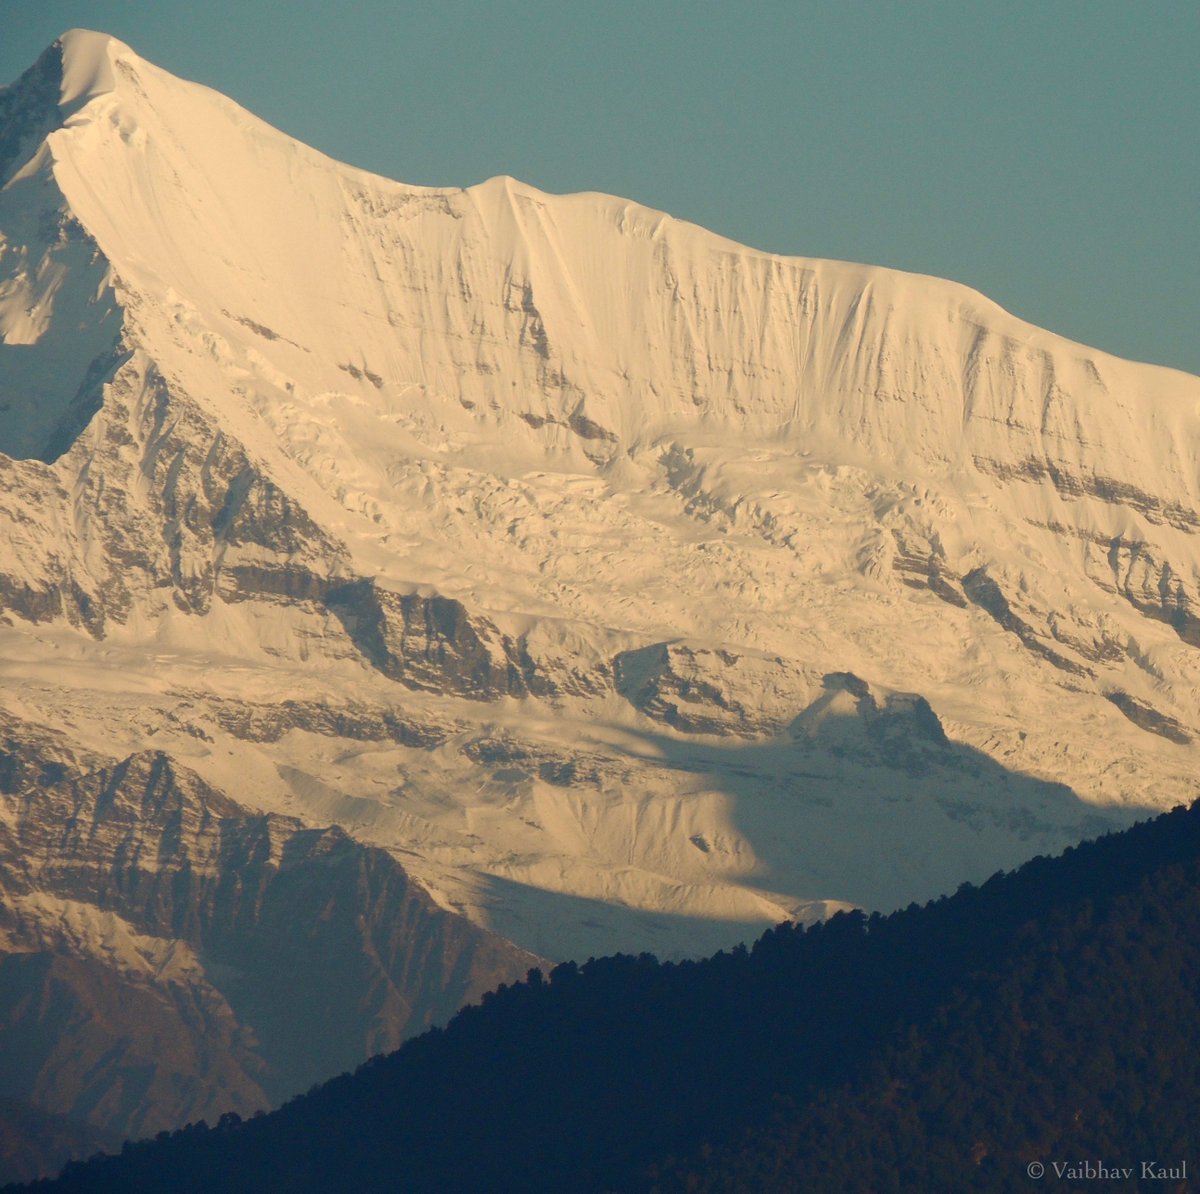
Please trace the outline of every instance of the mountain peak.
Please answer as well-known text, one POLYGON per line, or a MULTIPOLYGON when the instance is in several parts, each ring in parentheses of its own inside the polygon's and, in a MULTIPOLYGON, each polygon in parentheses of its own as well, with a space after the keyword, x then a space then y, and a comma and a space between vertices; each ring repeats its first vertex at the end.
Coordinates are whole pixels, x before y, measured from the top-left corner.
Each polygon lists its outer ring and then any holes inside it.
POLYGON ((118 58, 135 60, 136 56, 126 44, 105 34, 83 29, 73 29, 66 32, 43 52, 32 66, 13 83, 0 87, 0 186, 6 186, 48 134, 61 127, 93 99, 116 90, 117 84, 114 66, 118 58))
POLYGON ((1192 792, 1200 724, 1195 647, 1200 641, 1200 379, 1118 360, 1034 328, 954 283, 879 268, 761 253, 613 195, 552 195, 502 176, 468 189, 407 186, 331 161, 203 85, 175 78, 103 34, 73 31, 0 98, 0 161, 21 165, 0 194, 0 531, 0 635, 5 659, 43 658, 34 622, 50 623, 84 662, 66 672, 55 715, 101 742, 193 760, 211 786, 246 790, 258 807, 350 820, 379 844, 409 852, 443 900, 520 935, 543 954, 720 945, 710 934, 832 900, 882 906, 931 894, 1079 837, 1095 815, 1054 779, 1099 804, 1170 802, 1192 792), (73 690, 130 684, 126 718, 73 690), (878 705, 821 687, 827 675, 857 676, 878 705), (290 726, 313 737, 304 760, 277 742, 290 726), (737 743, 693 751, 694 733, 737 743), (637 817, 614 795, 638 788, 637 817), (819 716, 822 733, 782 734, 819 716), (388 745, 362 753, 358 734, 388 745), (181 684, 197 707, 176 709, 181 684))

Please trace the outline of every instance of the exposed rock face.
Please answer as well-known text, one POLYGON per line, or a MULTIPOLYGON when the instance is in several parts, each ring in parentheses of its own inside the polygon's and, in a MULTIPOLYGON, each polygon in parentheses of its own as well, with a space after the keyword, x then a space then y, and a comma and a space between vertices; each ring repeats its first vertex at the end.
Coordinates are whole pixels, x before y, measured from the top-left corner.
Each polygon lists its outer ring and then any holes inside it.
MULTIPOLYGON (((6 462, 13 473, 4 493, 10 503, 26 506, 35 491, 40 498, 31 517, 18 516, 32 551, 16 560, 28 576, 0 575, 0 599, 10 612, 36 622, 62 616, 102 638, 113 623, 126 623, 136 605, 152 608, 166 599, 184 612, 204 614, 220 589, 223 600, 280 595, 302 600, 313 589, 312 570, 326 575, 340 566, 340 550, 280 489, 251 464, 242 448, 215 428, 190 401, 170 399, 165 381, 140 353, 127 353, 105 384, 105 410, 91 420, 87 450, 78 441, 71 453, 84 464, 72 493, 51 484, 30 462, 6 462), (69 527, 65 543, 55 529, 65 523, 69 527)), ((90 389, 99 402, 100 386, 90 389)))
POLYGON ((124 1135, 141 1135, 231 1111, 246 1115, 399 1044, 495 985, 522 976, 534 959, 454 915, 438 909, 387 852, 357 844, 338 829, 305 829, 293 818, 250 813, 158 752, 103 765, 26 726, 9 724, 0 761, 0 943, 0 1094, 124 1135))
POLYGON ((618 654, 612 663, 616 691, 648 717, 686 733, 757 735, 776 732, 786 724, 806 680, 782 659, 760 659, 721 649, 714 650, 675 643, 662 643, 618 654))
POLYGON ((51 941, 51 949, 7 954, 0 963, 0 987, 2 991, 0 1052, 4 1065, 4 1092, 123 1138, 142 1136, 201 1117, 213 1120, 229 1110, 246 1116, 271 1102, 258 1081, 267 1068, 225 1003, 209 985, 196 982, 149 983, 133 981, 101 961, 65 953, 61 942, 51 941))
POLYGON ((1194 647, 1200 646, 1200 618, 1195 611, 1200 608, 1194 577, 1190 580, 1174 571, 1170 563, 1156 558, 1155 549, 1144 541, 1125 542, 1118 536, 1108 545, 1107 562, 1110 568, 1113 588, 1141 613, 1171 626, 1183 642, 1194 647))
POLYGON ((527 635, 503 633, 486 615, 469 610, 462 602, 437 595, 401 594, 384 589, 374 581, 359 580, 326 588, 324 602, 363 657, 382 674, 409 689, 460 696, 473 701, 496 701, 505 697, 554 699, 564 696, 595 696, 612 690, 612 670, 605 661, 587 656, 580 658, 544 650, 527 635))
POLYGON ((918 694, 889 693, 879 702, 866 681, 851 673, 834 673, 823 677, 824 693, 797 717, 790 728, 793 736, 799 740, 824 743, 835 755, 851 755, 858 759, 874 759, 881 765, 917 775, 950 761, 953 753, 941 722, 926 700, 918 694))
POLYGON ((0 185, 8 183, 15 168, 24 164, 44 138, 60 124, 63 117, 59 104, 63 75, 63 49, 61 43, 55 43, 44 52, 33 66, 14 84, 0 91, 0 185))
POLYGON ((1000 586, 988 573, 986 568, 977 568, 962 578, 962 588, 969 600, 985 611, 1002 627, 1013 634, 1030 651, 1061 670, 1079 675, 1094 674, 1086 667, 1068 658, 1048 644, 1049 635, 1040 632, 1016 613, 1000 586))
MULTIPOLYGON (((208 706, 206 710, 223 730, 243 741, 275 743, 291 731, 295 730, 358 742, 390 741, 406 746, 425 749, 439 747, 457 731, 465 729, 465 725, 405 716, 396 709, 378 709, 362 705, 336 707, 327 703, 286 701, 257 704, 238 701, 228 701, 208 706)), ((188 723, 184 731, 207 738, 206 732, 194 723, 188 723)))
POLYGON ((471 618, 460 602, 436 596, 428 597, 390 593, 367 580, 332 589, 325 599, 365 657, 385 675, 409 688, 449 693, 479 700, 528 695, 532 662, 523 661, 513 642, 485 619, 471 618))
POLYGON ((1107 699, 1112 703, 1133 723, 1141 728, 1179 745, 1189 745, 1192 739, 1191 735, 1174 719, 1140 703, 1126 693, 1118 690, 1107 694, 1107 699))

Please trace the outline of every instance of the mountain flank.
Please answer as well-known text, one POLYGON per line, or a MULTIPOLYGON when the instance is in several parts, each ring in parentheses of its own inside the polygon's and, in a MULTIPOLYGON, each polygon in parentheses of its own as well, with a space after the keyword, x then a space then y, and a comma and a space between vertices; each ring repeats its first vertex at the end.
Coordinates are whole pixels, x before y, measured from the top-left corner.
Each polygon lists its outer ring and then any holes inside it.
MULTIPOLYGON (((308 829, 292 818, 249 812, 161 754, 142 754, 115 762, 77 756, 60 738, 9 722, 0 759, 0 1096, 102 1131, 105 1139, 151 1135, 195 1119, 262 1110, 449 1017, 465 1002, 527 969, 532 957, 436 906, 387 852, 356 843, 337 828, 308 829)), ((33 1122, 32 1149, 40 1140, 37 1117, 25 1117, 9 1130, 15 1140, 23 1123, 33 1122)))

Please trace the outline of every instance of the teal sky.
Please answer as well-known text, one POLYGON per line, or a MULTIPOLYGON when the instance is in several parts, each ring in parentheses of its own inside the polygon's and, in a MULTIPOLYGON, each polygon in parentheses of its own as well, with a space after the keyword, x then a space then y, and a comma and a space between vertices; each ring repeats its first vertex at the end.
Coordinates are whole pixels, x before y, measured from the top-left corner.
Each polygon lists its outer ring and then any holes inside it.
POLYGON ((954 278, 982 291, 1024 319, 1120 355, 1200 372, 1200 0, 956 0, 766 0, 519 3, 290 0, 269 4, 256 0, 0 0, 0 81, 12 81, 66 28, 80 25, 113 33, 164 68, 221 90, 275 125, 339 159, 415 184, 467 185, 504 172, 550 191, 602 190, 635 199, 764 250, 868 262, 954 278))

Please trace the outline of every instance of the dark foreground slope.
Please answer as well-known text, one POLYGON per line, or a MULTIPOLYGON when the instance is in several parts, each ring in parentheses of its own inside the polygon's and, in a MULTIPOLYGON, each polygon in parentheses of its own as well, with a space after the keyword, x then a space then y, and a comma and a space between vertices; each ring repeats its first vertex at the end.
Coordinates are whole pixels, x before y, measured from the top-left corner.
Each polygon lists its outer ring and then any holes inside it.
MULTIPOLYGON (((1200 1041, 1200 804, 1025 867, 921 908, 880 916, 842 915, 809 931, 781 926, 746 950, 691 964, 663 965, 644 955, 566 965, 499 992, 455 1020, 266 1117, 128 1147, 122 1157, 71 1168, 54 1190, 524 1191, 679 1190, 941 1190, 1026 1188, 1028 1163, 1098 1156, 1122 1164, 1187 1162, 1188 1131, 1198 1108, 1200 1041)), ((1146 1189, 1187 1188, 1155 1179, 1146 1189)))
POLYGON ((1011 948, 956 990, 931 1019, 885 1050, 858 1081, 823 1091, 813 1100, 782 1099, 767 1122, 748 1129, 736 1144, 657 1167, 654 1194, 760 1194, 765 1191, 833 1191, 866 1194, 905 1194, 909 1191, 1004 1191, 1035 1188, 1043 1177, 1057 1189, 1190 1190, 1200 1171, 1200 888, 1195 861, 1161 866, 1128 892, 1073 900, 1022 926, 1011 948))

